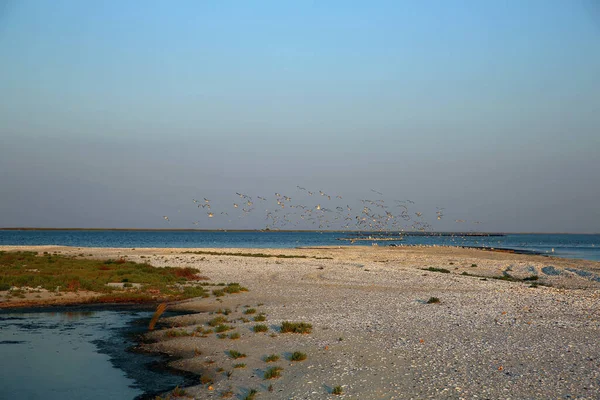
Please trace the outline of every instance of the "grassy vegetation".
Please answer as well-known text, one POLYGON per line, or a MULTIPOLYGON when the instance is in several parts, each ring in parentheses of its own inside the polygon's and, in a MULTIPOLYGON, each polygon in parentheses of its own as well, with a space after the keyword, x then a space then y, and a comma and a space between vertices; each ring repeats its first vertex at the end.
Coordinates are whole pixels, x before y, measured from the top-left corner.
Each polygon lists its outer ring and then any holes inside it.
POLYGON ((290 357, 290 361, 302 361, 306 360, 307 356, 305 353, 299 352, 297 351, 293 353, 292 354, 290 357))
POLYGON ((275 362, 279 360, 280 356, 276 354, 272 354, 270 355, 265 357, 264 361, 268 363, 269 362, 275 362))
POLYGON ((234 256, 243 257, 266 258, 282 258, 286 259, 296 258, 300 258, 304 259, 308 258, 319 259, 333 259, 330 257, 321 257, 301 255, 289 255, 277 254, 279 255, 272 254, 256 253, 228 252, 206 251, 187 251, 182 253, 185 254, 211 255, 222 256, 234 256))
POLYGON ((256 309, 254 308, 248 308, 250 309, 246 309, 243 313, 247 315, 254 314, 256 313, 256 309))
POLYGON ((281 333, 296 333, 307 334, 312 332, 312 325, 308 323, 302 322, 294 322, 284 321, 281 326, 281 333))
POLYGON ((225 324, 221 324, 217 326, 216 326, 214 330, 216 333, 220 333, 225 332, 229 330, 234 329, 230 326, 225 324))
POLYGON ((221 324, 229 322, 228 319, 222 316, 218 316, 209 320, 207 324, 212 327, 215 327, 221 325, 221 324))
MULTIPOLYGON (((513 276, 508 273, 509 272, 505 272, 500 276, 493 276, 489 277, 490 279, 506 281, 511 282, 532 282, 530 287, 547 286, 552 286, 547 283, 542 283, 538 282, 540 276, 536 275, 532 275, 521 279, 513 276)), ((462 275, 481 278, 482 281, 487 281, 487 277, 480 275, 475 274, 471 274, 465 271, 460 274, 462 275)))
POLYGON ((245 358, 246 356, 246 354, 244 354, 236 350, 230 350, 228 353, 230 357, 234 359, 245 358))
POLYGON ((178 386, 176 386, 171 393, 171 396, 174 397, 182 397, 187 396, 187 395, 186 391, 178 386))
MULTIPOLYGON (((138 263, 121 258, 105 260, 85 259, 46 253, 40 255, 36 252, 10 252, 0 251, 0 290, 7 290, 11 287, 24 287, 39 288, 57 292, 75 292, 81 290, 99 293, 100 297, 95 300, 102 302, 126 302, 166 300, 170 301, 198 297, 208 297, 209 293, 205 287, 211 284, 200 281, 208 278, 199 275, 195 268, 179 268, 171 267, 157 268, 145 263, 138 263), (108 286, 107 283, 122 283, 125 288, 108 286), (142 285, 138 289, 134 283, 142 285)), ((236 283, 231 283, 220 289, 225 294, 237 293, 247 290, 236 283)))
POLYGON ((244 400, 254 400, 258 392, 256 389, 251 389, 248 393, 244 398, 244 400))
POLYGON ((267 332, 268 330, 269 329, 267 325, 262 324, 258 324, 253 327, 253 331, 257 333, 260 332, 267 332))
POLYGON ((244 363, 238 363, 233 365, 233 368, 237 369, 241 369, 246 367, 246 364, 244 363))
POLYGON ((278 378, 281 376, 281 372, 283 368, 275 366, 275 367, 268 367, 264 374, 264 379, 266 380, 278 378))
POLYGON ((261 313, 259 314, 252 319, 256 322, 262 322, 267 320, 266 315, 263 313, 261 313))
POLYGON ((200 334, 200 337, 207 337, 206 335, 213 333, 213 329, 205 329, 202 327, 197 327, 195 330, 195 332, 200 334))
POLYGON ((165 332, 165 336, 170 338, 179 337, 184 337, 191 336, 191 333, 188 332, 184 330, 168 330, 165 332))
POLYGON ((450 273, 450 270, 443 268, 429 267, 425 269, 424 270, 432 272, 449 273, 450 273))
POLYGON ((234 332, 229 335, 229 339, 234 340, 236 340, 240 338, 240 334, 238 332, 234 332))
POLYGON ((238 283, 229 283, 223 290, 225 293, 232 294, 248 291, 248 289, 244 287, 243 287, 238 283))
POLYGON ((335 386, 332 390, 332 394, 336 395, 340 395, 343 394, 343 390, 341 386, 337 385, 339 386, 335 386))
POLYGON ((433 304, 440 303, 440 299, 436 297, 430 297, 426 303, 429 304, 433 304))

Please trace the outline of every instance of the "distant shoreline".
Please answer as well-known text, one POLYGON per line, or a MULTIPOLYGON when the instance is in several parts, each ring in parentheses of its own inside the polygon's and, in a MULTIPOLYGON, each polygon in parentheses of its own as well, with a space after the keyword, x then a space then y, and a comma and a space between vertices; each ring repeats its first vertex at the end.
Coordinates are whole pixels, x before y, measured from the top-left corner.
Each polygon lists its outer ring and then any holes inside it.
POLYGON ((376 231, 354 230, 289 230, 279 229, 275 230, 255 229, 204 229, 182 228, 60 228, 38 227, 0 227, 0 231, 119 231, 162 232, 258 232, 268 233, 285 232, 297 232, 316 233, 320 232, 327 233, 347 233, 358 234, 362 233, 373 234, 401 234, 407 236, 422 236, 426 235, 441 236, 453 235, 464 236, 493 236, 518 235, 600 235, 600 233, 556 232, 471 232, 449 231, 427 232, 404 232, 388 231, 380 232, 376 231))

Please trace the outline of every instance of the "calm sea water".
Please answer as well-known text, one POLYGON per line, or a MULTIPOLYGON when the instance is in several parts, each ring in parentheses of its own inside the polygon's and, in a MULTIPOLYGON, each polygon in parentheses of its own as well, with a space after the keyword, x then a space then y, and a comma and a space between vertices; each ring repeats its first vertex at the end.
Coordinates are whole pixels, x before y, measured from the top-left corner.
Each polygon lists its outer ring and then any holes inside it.
MULTIPOLYGON (((354 237, 354 233, 324 232, 239 232, 163 231, 93 231, 71 230, 43 231, 18 231, 0 230, 0 245, 62 245, 80 247, 108 247, 131 248, 156 247, 209 247, 222 248, 226 247, 249 248, 291 248, 304 246, 371 245, 372 241, 358 241, 354 243, 344 240, 354 237)), ((405 236, 402 241, 392 242, 379 242, 380 246, 394 243, 400 245, 447 245, 504 248, 525 250, 569 258, 576 258, 600 261, 600 235, 562 234, 510 234, 503 236, 478 237, 457 235, 451 236, 428 235, 424 236, 405 236)))
POLYGON ((131 335, 146 330, 151 312, 127 310, 63 311, 56 312, 0 312, 0 368, 2 379, 0 398, 15 399, 99 399, 114 399, 155 398, 152 394, 172 389, 177 385, 184 385, 186 380, 182 377, 158 370, 153 366, 160 365, 160 357, 131 352, 127 349, 136 344, 131 335))

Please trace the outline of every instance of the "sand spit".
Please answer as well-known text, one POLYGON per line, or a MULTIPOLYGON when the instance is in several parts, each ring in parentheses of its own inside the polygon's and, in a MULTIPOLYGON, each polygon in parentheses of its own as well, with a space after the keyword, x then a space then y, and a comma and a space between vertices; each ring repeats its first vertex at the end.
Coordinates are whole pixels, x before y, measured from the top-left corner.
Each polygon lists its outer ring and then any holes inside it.
POLYGON ((125 257, 157 266, 192 266, 215 282, 240 282, 250 292, 190 301, 172 307, 193 310, 198 313, 161 320, 168 326, 147 335, 157 341, 143 346, 148 350, 164 352, 179 357, 172 366, 199 374, 198 385, 184 389, 191 399, 217 399, 229 395, 242 400, 252 388, 258 391, 257 399, 317 399, 338 397, 352 399, 516 399, 561 398, 596 399, 600 397, 600 263, 556 258, 444 247, 336 247, 313 249, 126 249, 5 246, 1 250, 38 250, 95 258, 125 257), (279 333, 282 321, 303 321, 313 325, 311 334, 279 333), (221 339, 208 322, 219 315, 227 319, 231 328, 221 339), (263 380, 268 367, 282 367, 280 379, 263 380), (294 351, 305 353, 308 359, 296 362, 288 360, 294 351), (269 331, 256 333, 252 328, 259 323, 267 326, 269 331), (280 360, 266 364, 264 357, 276 353, 280 360), (342 386, 342 396, 330 395, 335 386, 342 386), (304 256, 308 258, 277 258, 264 255, 304 256), (267 315, 264 322, 252 321, 260 313, 267 315), (247 357, 232 359, 231 349, 247 357), (426 304, 432 296, 441 300, 436 304, 426 304), (247 256, 205 253, 242 253, 247 256), (230 309, 228 315, 214 313, 230 309), (242 362, 246 368, 233 368, 242 362), (425 271, 431 266, 438 271, 425 271))

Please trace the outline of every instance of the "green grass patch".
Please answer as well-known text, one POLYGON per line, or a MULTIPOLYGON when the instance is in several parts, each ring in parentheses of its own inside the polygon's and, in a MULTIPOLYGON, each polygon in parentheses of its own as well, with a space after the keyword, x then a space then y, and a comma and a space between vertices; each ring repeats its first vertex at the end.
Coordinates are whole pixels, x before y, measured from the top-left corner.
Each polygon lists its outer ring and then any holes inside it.
POLYGON ((281 333, 294 333, 307 334, 312 332, 312 325, 308 323, 302 322, 294 322, 284 321, 281 326, 281 333))
POLYGON ((261 313, 259 314, 252 319, 256 322, 262 322, 267 320, 266 315, 263 313, 261 313))
POLYGON ((426 303, 429 304, 435 304, 440 303, 440 299, 436 297, 430 297, 427 301, 426 303))
POLYGON ((255 389, 251 389, 248 393, 243 399, 246 400, 255 400, 256 396, 258 393, 259 392, 255 389))
POLYGON ((222 289, 225 293, 232 294, 249 291, 248 290, 248 289, 244 287, 240 286, 240 284, 238 283, 230 283, 223 289, 222 289))
POLYGON ((333 387, 332 392, 333 395, 339 395, 343 394, 343 388, 341 386, 337 385, 338 386, 333 387))
POLYGON ((247 315, 254 314, 256 313, 256 309, 252 308, 249 308, 247 309, 242 313, 247 315))
POLYGON ((267 325, 262 324, 258 324, 253 327, 253 331, 257 333, 262 332, 267 332, 269 329, 267 325))
POLYGON ((184 330, 169 330, 165 332, 165 336, 170 338, 179 337, 184 337, 191 336, 191 333, 188 332, 184 330))
POLYGON ((212 327, 215 327, 224 323, 227 323, 228 321, 227 317, 219 316, 209 320, 207 324, 212 327))
POLYGON ((238 369, 242 369, 246 367, 246 364, 244 363, 238 363, 233 365, 233 368, 238 369))
POLYGON ((279 360, 280 359, 279 355, 275 354, 271 354, 271 355, 265 357, 264 361, 268 363, 269 362, 275 362, 279 360))
POLYGON ((138 263, 120 258, 116 260, 100 260, 76 258, 53 254, 40 255, 36 252, 12 252, 0 251, 0 288, 11 287, 39 287, 54 292, 57 287, 64 292, 73 292, 81 290, 96 292, 104 295, 98 301, 120 301, 175 300, 197 297, 204 297, 208 294, 202 286, 195 286, 198 279, 198 271, 192 268, 156 268, 146 263, 138 263), (141 288, 128 287, 127 293, 120 288, 106 286, 115 282, 130 284, 134 283, 141 284, 141 288))
POLYGON ((236 350, 230 350, 228 353, 230 357, 234 359, 245 358, 246 356, 246 354, 244 354, 236 350))
POLYGON ((266 380, 279 378, 281 376, 281 372, 283 368, 275 366, 276 367, 269 367, 265 372, 263 378, 266 380))
POLYGON ((216 326, 214 330, 216 333, 220 333, 228 331, 232 329, 234 329, 230 326, 225 324, 221 324, 217 326, 216 326))
POLYGON ((307 359, 307 355, 304 353, 296 351, 297 352, 292 353, 292 354, 290 357, 290 361, 303 361, 307 359))

